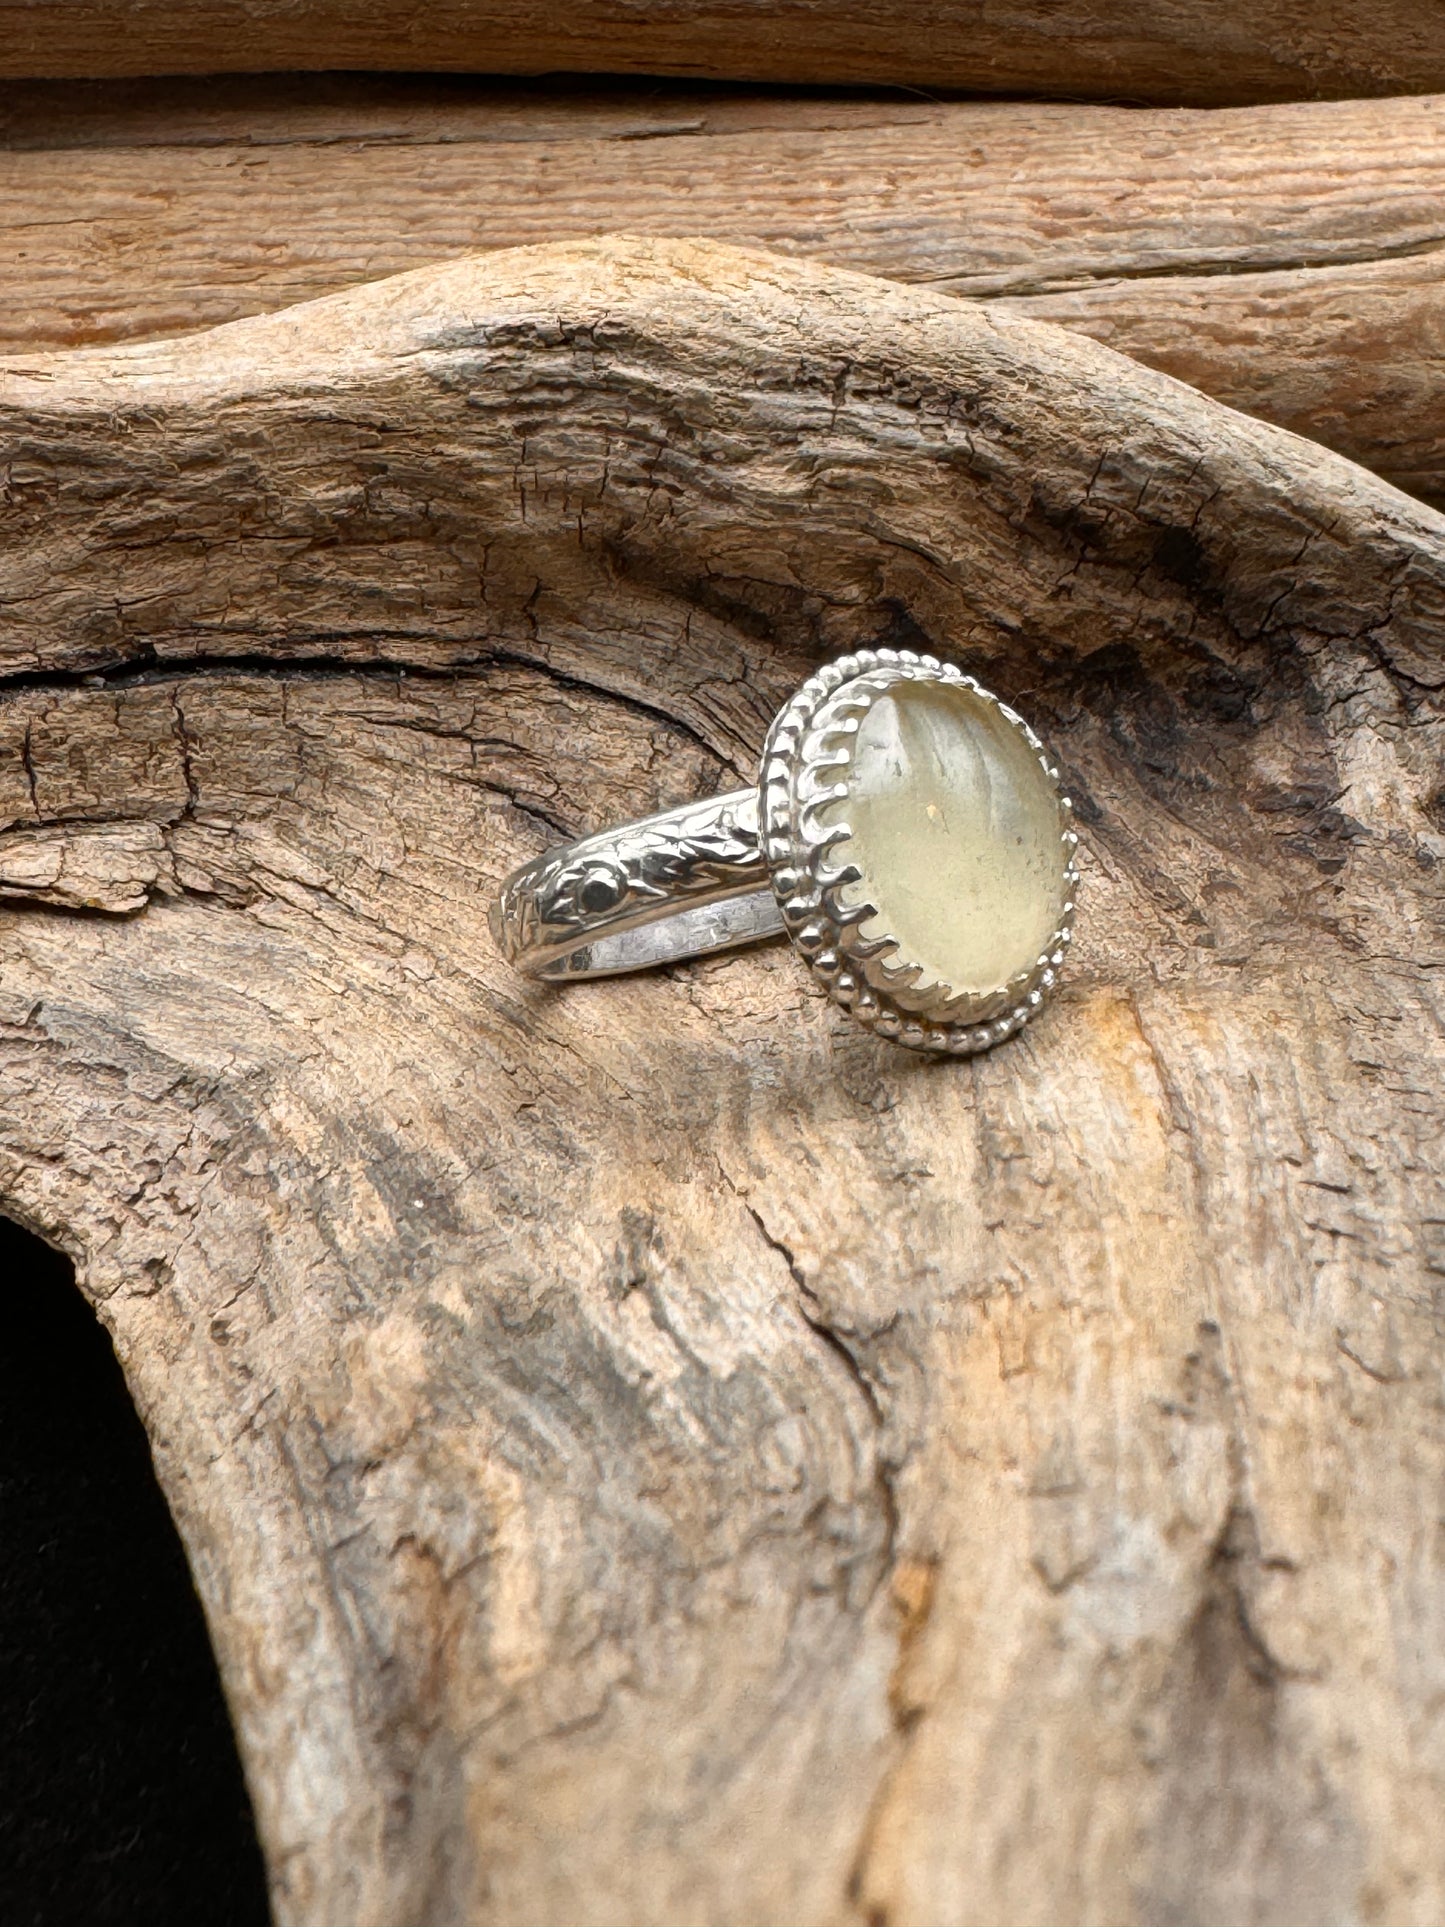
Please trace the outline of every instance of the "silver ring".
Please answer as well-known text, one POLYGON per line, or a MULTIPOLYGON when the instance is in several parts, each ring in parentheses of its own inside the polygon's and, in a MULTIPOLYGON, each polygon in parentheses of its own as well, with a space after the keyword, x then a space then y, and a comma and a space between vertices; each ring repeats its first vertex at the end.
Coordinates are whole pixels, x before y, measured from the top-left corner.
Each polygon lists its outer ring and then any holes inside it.
POLYGON ((509 962, 550 982, 611 975, 694 957, 786 933, 832 999, 877 1033, 910 1048, 968 1055, 1003 1041, 1032 1017, 1053 987, 1071 937, 1078 877, 1071 806, 1042 742, 1014 710, 955 667, 913 652, 876 649, 845 656, 809 678, 773 720, 757 786, 676 808, 545 853, 509 875, 488 915, 493 935, 509 962))

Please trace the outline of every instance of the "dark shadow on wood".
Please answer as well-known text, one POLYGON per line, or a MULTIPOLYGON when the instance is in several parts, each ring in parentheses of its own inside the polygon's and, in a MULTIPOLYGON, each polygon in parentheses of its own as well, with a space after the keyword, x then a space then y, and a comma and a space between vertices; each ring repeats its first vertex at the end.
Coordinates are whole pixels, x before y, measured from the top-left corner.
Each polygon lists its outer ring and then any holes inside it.
POLYGON ((153 1473, 146 1441, 107 1336, 76 1289, 69 1264, 35 1238, 0 1219, 0 1851, 0 1914, 11 1927, 65 1927, 72 1922, 144 1927, 263 1927, 269 1918, 263 1870, 236 1749, 201 1611, 181 1547, 153 1473))

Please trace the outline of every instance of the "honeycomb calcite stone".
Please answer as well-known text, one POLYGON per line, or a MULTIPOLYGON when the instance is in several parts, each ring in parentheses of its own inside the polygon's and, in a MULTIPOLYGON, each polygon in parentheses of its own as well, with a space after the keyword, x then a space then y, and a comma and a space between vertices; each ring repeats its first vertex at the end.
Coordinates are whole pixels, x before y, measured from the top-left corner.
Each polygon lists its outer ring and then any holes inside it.
POLYGON ((989 995, 1035 964, 1059 923, 1065 898, 1061 808, 1056 788, 1021 729, 986 697, 963 685, 903 680, 875 699, 861 721, 847 778, 848 795, 837 811, 852 833, 834 847, 833 861, 856 863, 864 880, 844 889, 845 902, 870 901, 877 912, 860 926, 867 938, 893 937, 900 947, 889 963, 921 966, 921 984, 943 983, 958 992, 989 995))

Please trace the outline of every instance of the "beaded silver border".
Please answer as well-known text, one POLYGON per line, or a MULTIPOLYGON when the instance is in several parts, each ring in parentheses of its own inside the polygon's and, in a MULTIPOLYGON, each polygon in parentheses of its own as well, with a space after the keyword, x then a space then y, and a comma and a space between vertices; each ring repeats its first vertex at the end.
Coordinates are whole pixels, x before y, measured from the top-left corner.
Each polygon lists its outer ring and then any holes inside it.
POLYGON ((879 647, 839 658, 810 677, 776 716, 765 743, 760 772, 760 830, 764 856, 788 935, 815 977, 835 1002, 876 1033, 910 1049, 966 1055, 990 1048, 1017 1032, 1035 1014, 1054 985, 1072 936, 1078 876, 1070 799, 1059 790, 1059 772, 1035 732, 1006 704, 966 673, 929 655, 879 647), (863 939, 860 925, 879 911, 873 903, 844 904, 839 892, 863 878, 856 864, 832 865, 830 851, 850 833, 846 822, 821 824, 819 813, 849 793, 845 779, 859 725, 869 706, 890 686, 904 680, 939 681, 968 689, 996 709, 1031 746, 1059 798, 1065 904, 1059 924, 1037 961, 986 997, 957 991, 943 983, 920 987, 918 967, 893 963, 899 945, 890 937, 863 939))

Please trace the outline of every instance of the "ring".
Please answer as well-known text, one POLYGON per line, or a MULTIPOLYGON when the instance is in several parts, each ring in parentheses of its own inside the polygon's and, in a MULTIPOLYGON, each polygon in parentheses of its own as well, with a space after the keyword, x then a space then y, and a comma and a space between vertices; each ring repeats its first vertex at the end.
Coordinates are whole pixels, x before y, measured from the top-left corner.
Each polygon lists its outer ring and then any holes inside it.
POLYGON ((566 981, 633 971, 786 934, 833 1000, 878 1034, 913 1049, 969 1055, 1003 1041, 1032 1017, 1053 987, 1071 937, 1077 876, 1071 806, 1043 744, 1021 717, 969 675, 928 655, 879 648, 841 658, 810 677, 776 716, 765 744, 758 785, 666 811, 545 853, 510 874, 488 914, 495 941, 510 963, 546 981, 566 981))

